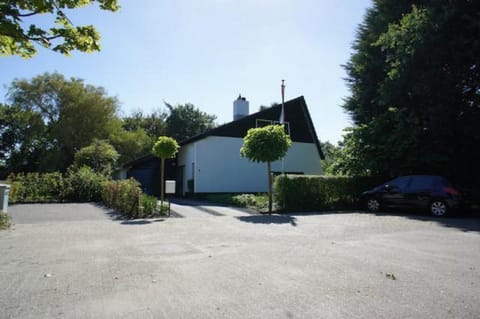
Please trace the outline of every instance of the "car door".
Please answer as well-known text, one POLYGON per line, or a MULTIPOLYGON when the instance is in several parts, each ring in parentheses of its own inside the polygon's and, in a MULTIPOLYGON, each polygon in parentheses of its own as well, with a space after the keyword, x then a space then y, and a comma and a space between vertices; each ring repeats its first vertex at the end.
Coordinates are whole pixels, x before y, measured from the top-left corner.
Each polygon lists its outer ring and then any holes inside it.
POLYGON ((401 207, 405 206, 405 202, 406 200, 405 196, 405 192, 408 188, 410 180, 410 176, 402 176, 388 182, 384 185, 384 190, 382 196, 382 203, 387 206, 392 207, 401 207))

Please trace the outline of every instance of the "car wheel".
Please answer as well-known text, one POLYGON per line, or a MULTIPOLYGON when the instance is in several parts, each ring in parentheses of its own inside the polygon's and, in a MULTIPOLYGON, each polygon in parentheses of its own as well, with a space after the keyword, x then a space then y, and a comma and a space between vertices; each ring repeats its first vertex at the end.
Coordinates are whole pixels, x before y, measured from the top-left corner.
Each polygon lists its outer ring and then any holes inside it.
POLYGON ((430 207, 430 213, 434 216, 440 217, 446 215, 448 211, 448 207, 446 203, 444 201, 440 200, 433 200, 430 204, 429 209, 430 207))
POLYGON ((380 208, 380 203, 377 199, 373 198, 370 198, 366 200, 366 206, 369 211, 375 212, 379 210, 380 208))

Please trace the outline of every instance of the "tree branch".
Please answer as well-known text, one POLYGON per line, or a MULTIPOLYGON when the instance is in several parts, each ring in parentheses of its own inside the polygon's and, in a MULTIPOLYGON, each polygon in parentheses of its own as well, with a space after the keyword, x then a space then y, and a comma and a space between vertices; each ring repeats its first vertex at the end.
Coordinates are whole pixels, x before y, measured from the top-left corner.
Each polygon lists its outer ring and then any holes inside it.
POLYGON ((27 17, 35 15, 39 13, 41 13, 41 11, 37 10, 38 11, 34 11, 29 13, 19 14, 21 13, 17 14, 17 17, 27 17))

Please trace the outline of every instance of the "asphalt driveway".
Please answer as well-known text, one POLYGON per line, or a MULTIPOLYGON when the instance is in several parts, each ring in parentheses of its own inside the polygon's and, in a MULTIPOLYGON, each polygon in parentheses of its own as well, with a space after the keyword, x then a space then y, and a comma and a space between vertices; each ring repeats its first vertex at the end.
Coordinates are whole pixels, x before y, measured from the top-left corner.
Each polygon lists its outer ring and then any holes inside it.
POLYGON ((278 216, 251 215, 240 209, 212 215, 217 208, 197 208, 185 204, 175 207, 181 215, 183 206, 191 215, 178 218, 125 221, 115 219, 110 212, 92 204, 51 204, 45 205, 16 205, 9 208, 14 224, 11 230, 0 232, 0 318, 480 318, 480 223, 478 219, 434 219, 427 217, 356 213, 278 216))

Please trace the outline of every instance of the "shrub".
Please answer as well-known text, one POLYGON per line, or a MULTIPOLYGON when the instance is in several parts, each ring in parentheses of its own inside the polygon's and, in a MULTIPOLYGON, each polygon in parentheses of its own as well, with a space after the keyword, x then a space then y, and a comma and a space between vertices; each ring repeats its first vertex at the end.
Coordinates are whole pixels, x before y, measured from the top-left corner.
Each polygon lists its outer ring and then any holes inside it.
POLYGON ((140 210, 138 216, 142 218, 158 216, 159 215, 167 215, 169 208, 169 204, 165 202, 162 204, 160 204, 157 197, 144 194, 141 194, 140 199, 140 210))
POLYGON ((344 209, 355 208, 359 206, 360 196, 362 192, 379 184, 383 181, 383 178, 375 177, 333 176, 324 176, 289 175, 285 176, 278 176, 275 181, 275 199, 280 208, 286 210, 299 210, 297 211, 328 209, 344 209))
POLYGON ((264 194, 234 194, 227 193, 223 194, 212 194, 204 195, 203 198, 209 201, 240 207, 248 208, 260 211, 268 210, 268 195, 264 194))
POLYGON ((156 197, 144 194, 141 194, 140 199, 140 206, 139 217, 147 217, 155 215, 158 211, 159 206, 158 204, 158 200, 156 197))
MULTIPOLYGON (((109 181, 103 184, 102 199, 106 206, 114 209, 128 218, 136 218, 140 216, 140 206, 141 190, 138 183, 135 179, 131 178, 127 180, 115 181, 109 181)), ((150 204, 150 201, 146 200, 150 204)))
POLYGON ((59 201, 63 200, 63 192, 65 185, 64 180, 61 173, 57 172, 51 173, 21 173, 9 175, 8 182, 11 187, 9 196, 9 200, 12 204, 26 202, 44 202, 59 201))
POLYGON ((106 176, 110 176, 112 168, 114 165, 118 157, 118 154, 114 147, 107 142, 108 141, 94 139, 92 143, 88 146, 82 148, 75 153, 75 157, 74 161, 73 166, 78 168, 83 166, 87 166, 92 168, 95 172, 106 176))
POLYGON ((98 202, 102 200, 103 185, 108 179, 104 176, 94 172, 89 166, 84 166, 78 169, 69 169, 65 178, 64 200, 78 202, 98 202))
POLYGON ((0 230, 2 229, 6 229, 10 227, 10 223, 9 216, 5 213, 2 211, 0 211, 0 230))

